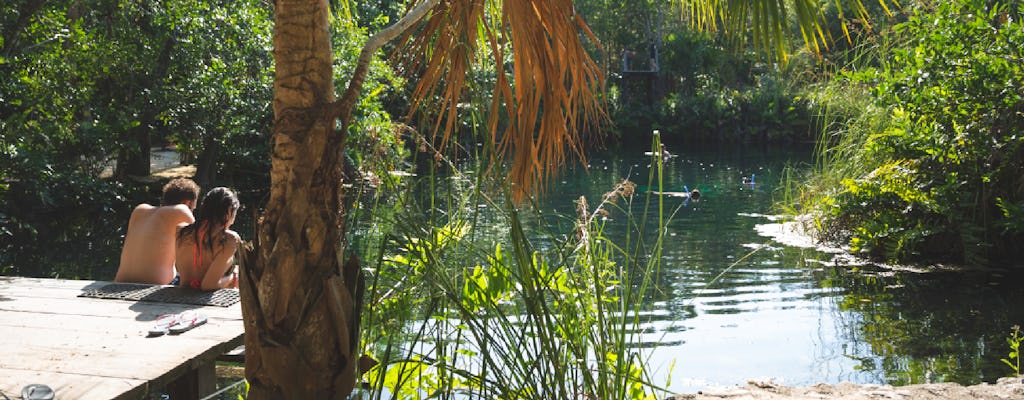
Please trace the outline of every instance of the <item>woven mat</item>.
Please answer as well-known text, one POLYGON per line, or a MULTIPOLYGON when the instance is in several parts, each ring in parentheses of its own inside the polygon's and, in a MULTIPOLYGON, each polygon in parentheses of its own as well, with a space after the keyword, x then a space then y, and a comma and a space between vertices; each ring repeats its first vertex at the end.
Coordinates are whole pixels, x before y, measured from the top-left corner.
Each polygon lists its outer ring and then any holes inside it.
POLYGON ((112 283, 97 288, 84 290, 78 297, 156 302, 216 306, 229 307, 240 301, 238 290, 228 289, 221 289, 214 291, 201 291, 189 288, 173 286, 137 284, 127 283, 112 283))

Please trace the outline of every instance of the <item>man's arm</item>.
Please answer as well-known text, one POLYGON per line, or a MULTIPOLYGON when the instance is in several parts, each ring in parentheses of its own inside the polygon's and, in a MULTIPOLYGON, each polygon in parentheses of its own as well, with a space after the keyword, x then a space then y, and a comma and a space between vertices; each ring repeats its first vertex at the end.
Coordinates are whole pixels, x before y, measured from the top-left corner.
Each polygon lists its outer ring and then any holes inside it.
POLYGON ((195 219, 191 209, 186 204, 179 204, 172 207, 170 212, 168 214, 168 218, 173 225, 178 228, 186 226, 195 222, 195 219))

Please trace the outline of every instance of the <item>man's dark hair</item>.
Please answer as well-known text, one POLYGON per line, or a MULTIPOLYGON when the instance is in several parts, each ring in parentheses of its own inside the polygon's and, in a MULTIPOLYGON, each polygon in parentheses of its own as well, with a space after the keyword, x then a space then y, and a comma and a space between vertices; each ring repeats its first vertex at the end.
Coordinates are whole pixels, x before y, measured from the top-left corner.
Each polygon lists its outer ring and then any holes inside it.
POLYGON ((191 179, 181 178, 170 180, 163 188, 161 203, 164 206, 181 204, 187 201, 191 201, 195 202, 198 198, 200 190, 199 186, 191 179))

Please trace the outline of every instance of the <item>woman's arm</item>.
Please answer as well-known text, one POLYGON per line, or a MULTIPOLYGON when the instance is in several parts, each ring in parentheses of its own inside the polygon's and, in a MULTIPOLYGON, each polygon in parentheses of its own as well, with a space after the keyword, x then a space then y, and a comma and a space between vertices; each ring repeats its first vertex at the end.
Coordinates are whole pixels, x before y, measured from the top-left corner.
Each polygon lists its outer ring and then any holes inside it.
POLYGON ((225 276, 229 268, 232 267, 234 255, 241 240, 235 231, 227 230, 228 239, 224 242, 224 247, 216 254, 204 276, 201 286, 202 290, 214 290, 222 288, 233 288, 237 287, 237 272, 232 273, 231 275, 225 276))

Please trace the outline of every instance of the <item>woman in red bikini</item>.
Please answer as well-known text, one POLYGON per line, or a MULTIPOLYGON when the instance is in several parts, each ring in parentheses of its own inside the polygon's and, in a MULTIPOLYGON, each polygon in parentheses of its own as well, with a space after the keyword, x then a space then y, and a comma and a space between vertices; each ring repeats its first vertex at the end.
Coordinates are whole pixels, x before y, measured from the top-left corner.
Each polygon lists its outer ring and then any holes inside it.
POLYGON ((240 204, 235 194, 229 188, 217 187, 208 192, 202 200, 197 211, 195 222, 178 230, 176 244, 176 267, 180 276, 180 285, 202 290, 216 290, 222 288, 238 288, 238 269, 233 267, 234 255, 241 241, 237 233, 229 229, 233 223, 240 204))

